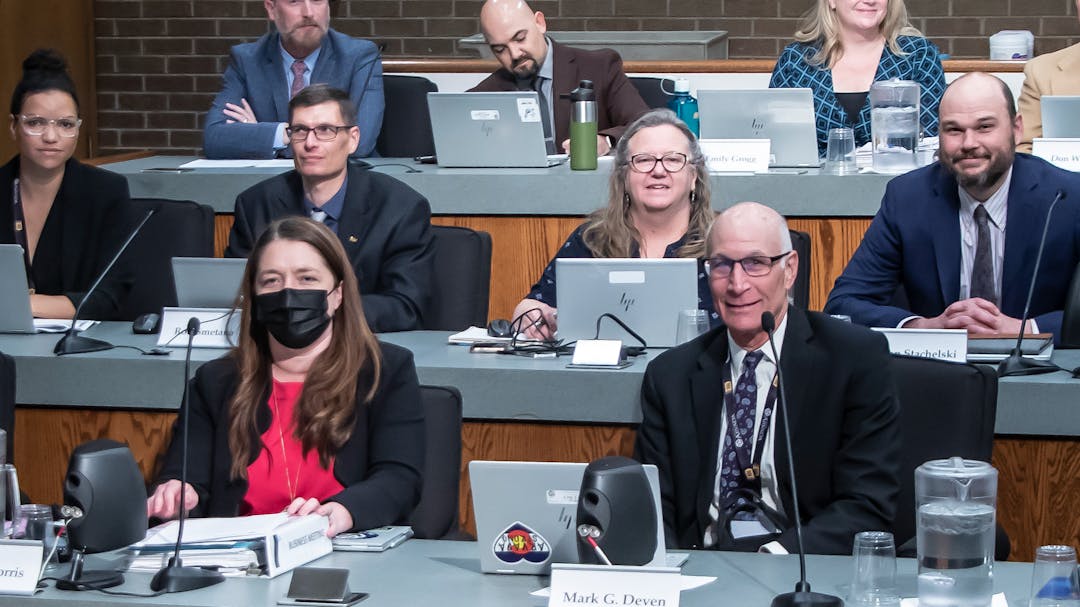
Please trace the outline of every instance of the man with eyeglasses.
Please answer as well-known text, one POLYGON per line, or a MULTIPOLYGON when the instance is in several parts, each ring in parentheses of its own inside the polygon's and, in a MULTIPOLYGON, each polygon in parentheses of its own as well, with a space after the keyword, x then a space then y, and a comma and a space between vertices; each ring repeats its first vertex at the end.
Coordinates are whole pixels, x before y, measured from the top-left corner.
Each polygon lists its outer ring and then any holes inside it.
POLYGON ((774 211, 757 203, 739 203, 718 215, 709 233, 707 269, 712 297, 724 325, 661 355, 648 365, 642 386, 642 422, 637 435, 635 457, 659 467, 663 518, 669 547, 786 553, 797 549, 791 517, 794 505, 780 413, 776 380, 777 364, 762 326, 762 312, 771 312, 775 318, 775 339, 787 392, 794 463, 806 551, 821 554, 850 554, 854 533, 866 530, 890 530, 897 505, 899 447, 898 409, 885 338, 864 328, 791 306, 786 296, 797 275, 798 255, 792 248, 786 221, 774 211))
POLYGON ((365 157, 372 155, 381 128, 384 106, 381 59, 377 46, 370 41, 353 38, 329 28, 331 0, 264 0, 264 8, 275 29, 253 42, 233 46, 222 89, 214 100, 206 118, 204 134, 204 152, 208 158, 270 158, 290 155, 289 138, 285 132, 289 100, 308 84, 323 83, 347 91, 358 111, 350 120, 360 129, 360 142, 352 156, 365 157))
POLYGON ((291 99, 288 131, 295 169, 259 183, 238 195, 225 257, 247 257, 264 228, 277 218, 299 214, 321 222, 337 234, 356 272, 367 323, 377 332, 421 329, 423 311, 428 308, 432 274, 432 252, 429 202, 410 187, 389 176, 349 165, 348 159, 361 137, 358 127, 351 121, 356 109, 346 92, 323 85, 312 85, 291 99))
POLYGON ((492 51, 502 67, 471 90, 483 92, 531 90, 538 92, 545 135, 549 154, 569 152, 570 99, 561 98, 579 85, 580 80, 592 80, 596 95, 598 134, 598 154, 605 155, 631 122, 649 109, 623 71, 621 57, 610 49, 588 51, 559 44, 546 37, 546 21, 542 12, 534 12, 524 0, 487 0, 480 11, 480 29, 492 51))

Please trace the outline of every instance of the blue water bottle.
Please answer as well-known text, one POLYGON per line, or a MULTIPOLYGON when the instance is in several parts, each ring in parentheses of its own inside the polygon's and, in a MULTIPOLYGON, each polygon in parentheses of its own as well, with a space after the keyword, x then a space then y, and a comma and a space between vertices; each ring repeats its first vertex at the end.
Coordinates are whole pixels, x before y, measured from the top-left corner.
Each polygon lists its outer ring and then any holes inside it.
POLYGON ((668 103, 668 107, 686 124, 696 137, 699 136, 699 108, 697 99, 690 95, 690 86, 689 79, 685 78, 675 78, 674 94, 668 103))

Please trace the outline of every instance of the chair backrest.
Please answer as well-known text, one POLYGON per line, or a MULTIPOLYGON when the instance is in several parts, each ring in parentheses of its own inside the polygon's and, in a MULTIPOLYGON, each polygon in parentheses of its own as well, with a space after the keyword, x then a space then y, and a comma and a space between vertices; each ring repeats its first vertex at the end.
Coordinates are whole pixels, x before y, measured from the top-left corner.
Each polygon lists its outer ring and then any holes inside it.
POLYGON ((1080 348, 1080 263, 1074 272, 1066 298, 1058 346, 1062 348, 1080 348))
POLYGON ((899 401, 902 446, 901 461, 901 486, 894 529, 894 537, 898 548, 916 536, 914 470, 926 461, 956 456, 990 462, 992 456, 997 397, 997 376, 990 366, 957 363, 921 358, 894 356, 892 362, 899 401))
POLYGON ((14 358, 0 352, 0 428, 7 432, 6 461, 12 464, 14 453, 15 382, 16 375, 14 358))
POLYGON ((434 258, 434 286, 430 309, 424 314, 423 325, 426 330, 462 330, 472 325, 484 326, 487 322, 491 272, 492 242, 489 233, 454 226, 432 226, 434 258))
POLYGON ((156 212, 143 227, 125 254, 139 261, 133 265, 134 281, 132 289, 122 307, 119 318, 130 320, 143 313, 160 313, 163 307, 178 305, 173 280, 171 261, 173 256, 214 257, 214 212, 212 207, 191 201, 144 198, 136 198, 131 201, 140 217, 153 208, 156 212))
POLYGON ((420 500, 409 521, 417 538, 426 539, 453 538, 458 532, 459 494, 461 455, 462 398, 458 390, 452 387, 432 386, 420 386, 421 398, 425 416, 426 438, 425 466, 420 500))
POLYGON ((672 96, 665 91, 674 91, 674 81, 668 78, 642 77, 632 76, 628 78, 650 109, 665 108, 672 96))
POLYGON ((428 108, 427 92, 438 92, 437 84, 425 78, 415 76, 383 75, 383 81, 385 104, 382 126, 376 144, 376 150, 379 155, 385 157, 403 157, 408 158, 424 155, 433 155, 435 150, 428 108))
POLYGON ((809 299, 811 264, 811 239, 808 233, 789 229, 791 235, 793 250, 797 251, 799 259, 797 276, 791 290, 794 306, 806 310, 809 306, 809 299))

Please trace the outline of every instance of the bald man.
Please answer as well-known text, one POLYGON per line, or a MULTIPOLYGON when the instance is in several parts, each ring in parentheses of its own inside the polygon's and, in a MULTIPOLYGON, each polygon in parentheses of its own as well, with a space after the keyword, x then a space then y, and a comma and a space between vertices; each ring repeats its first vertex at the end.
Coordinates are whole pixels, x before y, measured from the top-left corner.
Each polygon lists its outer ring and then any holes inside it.
POLYGON ((939 162, 890 180, 879 210, 852 259, 835 284, 824 310, 828 313, 849 315, 854 322, 874 327, 961 328, 976 334, 1017 334, 1019 330, 1040 239, 1051 202, 1060 191, 1068 198, 1055 207, 1037 280, 1026 332, 1050 332, 1058 339, 1069 283, 1080 258, 1080 176, 1014 150, 1024 128, 1008 87, 995 76, 976 72, 964 75, 948 86, 939 105, 940 139, 939 162), (907 299, 906 306, 893 298, 901 286, 907 299))
POLYGON ((592 80, 596 94, 598 130, 598 154, 605 155, 631 122, 649 109, 623 71, 621 59, 617 53, 608 49, 589 51, 561 45, 546 37, 547 25, 543 13, 533 10, 523 0, 487 0, 481 9, 480 28, 493 53, 502 67, 471 90, 484 92, 501 91, 535 90, 540 98, 549 153, 568 152, 571 102, 560 97, 577 88, 580 80, 592 80))
POLYGON ((806 551, 821 554, 849 554, 855 532, 892 529, 898 491, 899 433, 897 404, 885 338, 864 328, 790 306, 786 296, 797 275, 798 255, 792 248, 786 221, 774 211, 757 203, 740 203, 719 214, 709 232, 707 269, 712 298, 725 325, 659 356, 647 366, 642 387, 642 418, 634 452, 640 461, 657 465, 660 473, 661 502, 668 546, 690 549, 754 550, 783 553, 797 550, 791 518, 794 506, 782 426, 777 425, 776 362, 762 326, 762 312, 771 312, 776 320, 775 341, 787 390, 793 449, 806 551))

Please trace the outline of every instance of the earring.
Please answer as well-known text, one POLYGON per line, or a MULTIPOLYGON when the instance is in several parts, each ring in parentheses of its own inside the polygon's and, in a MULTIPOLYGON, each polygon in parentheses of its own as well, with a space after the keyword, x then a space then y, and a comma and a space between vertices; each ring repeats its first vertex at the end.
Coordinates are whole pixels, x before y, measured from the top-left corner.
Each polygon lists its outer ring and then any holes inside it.
POLYGON ((691 190, 690 194, 689 195, 689 199, 692 204, 696 202, 697 198, 696 190, 691 190))
POLYGON ((631 198, 628 192, 624 192, 623 197, 623 203, 625 207, 629 207, 631 203, 631 198))

